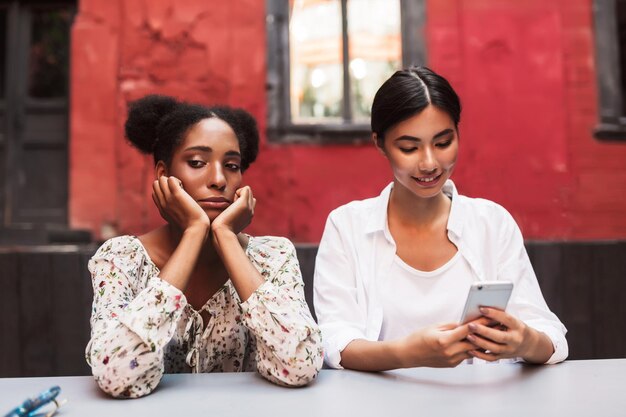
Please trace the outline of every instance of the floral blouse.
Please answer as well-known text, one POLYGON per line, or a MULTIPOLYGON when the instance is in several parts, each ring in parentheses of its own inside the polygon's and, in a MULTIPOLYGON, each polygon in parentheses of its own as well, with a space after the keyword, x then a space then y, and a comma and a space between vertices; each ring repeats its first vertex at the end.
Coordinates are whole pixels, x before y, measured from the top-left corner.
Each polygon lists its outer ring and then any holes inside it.
POLYGON ((194 310, 180 290, 159 278, 159 270, 152 261, 138 238, 131 236, 123 236, 107 240, 89 261, 94 293, 91 326, 91 338, 86 349, 86 359, 99 386, 110 395, 117 397, 140 397, 154 390, 164 373, 257 371, 273 383, 289 386, 303 385, 314 379, 322 365, 323 355, 320 330, 312 318, 304 297, 302 278, 294 247, 288 239, 273 237, 250 237, 246 254, 266 281, 244 302, 240 300, 231 281, 227 281, 202 307, 211 316, 205 326, 199 311, 194 310))

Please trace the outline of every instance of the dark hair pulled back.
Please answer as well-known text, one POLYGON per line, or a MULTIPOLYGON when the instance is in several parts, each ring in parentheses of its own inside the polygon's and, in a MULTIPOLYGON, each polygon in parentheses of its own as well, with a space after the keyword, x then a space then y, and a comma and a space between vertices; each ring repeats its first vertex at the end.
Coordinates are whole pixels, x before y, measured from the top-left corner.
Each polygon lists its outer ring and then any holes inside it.
POLYGON ((169 166, 176 147, 180 145, 189 129, 202 120, 209 118, 217 118, 228 124, 233 130, 238 140, 242 158, 241 167, 243 173, 257 157, 259 146, 259 134, 256 121, 247 111, 226 106, 214 106, 210 107, 179 101, 172 97, 161 95, 148 95, 130 104, 127 119, 125 125, 125 135, 132 145, 144 154, 153 154, 155 164, 159 161, 163 161, 169 166))
POLYGON ((376 133, 378 140, 378 145, 382 147, 385 133, 393 126, 421 112, 430 104, 446 112, 452 119, 456 128, 460 122, 461 104, 458 96, 447 80, 427 67, 412 67, 394 73, 389 79, 384 82, 375 95, 372 106, 371 117, 371 124, 372 132, 376 133))

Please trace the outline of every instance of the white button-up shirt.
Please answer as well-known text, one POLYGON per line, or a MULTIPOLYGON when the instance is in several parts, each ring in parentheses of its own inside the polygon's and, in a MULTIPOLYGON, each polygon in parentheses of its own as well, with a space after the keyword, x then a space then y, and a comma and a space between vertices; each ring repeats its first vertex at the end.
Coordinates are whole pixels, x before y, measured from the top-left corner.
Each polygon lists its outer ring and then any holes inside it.
MULTIPOLYGON (((314 278, 314 306, 322 333, 326 364, 334 368, 341 368, 341 352, 352 340, 361 339, 378 341, 384 316, 380 296, 380 286, 385 284, 396 250, 394 240, 385 233, 387 221, 387 208, 393 182, 382 191, 379 197, 349 203, 336 209, 329 215, 317 254, 314 278)), ((449 180, 444 184, 443 191, 452 201, 447 227, 448 237, 469 264, 476 282, 498 280, 514 282, 514 289, 506 311, 533 328, 546 334, 553 343, 554 353, 547 363, 558 363, 568 356, 568 346, 565 338, 566 328, 549 309, 543 297, 525 248, 522 234, 512 216, 501 206, 488 200, 471 198, 459 195, 453 182, 449 180)))

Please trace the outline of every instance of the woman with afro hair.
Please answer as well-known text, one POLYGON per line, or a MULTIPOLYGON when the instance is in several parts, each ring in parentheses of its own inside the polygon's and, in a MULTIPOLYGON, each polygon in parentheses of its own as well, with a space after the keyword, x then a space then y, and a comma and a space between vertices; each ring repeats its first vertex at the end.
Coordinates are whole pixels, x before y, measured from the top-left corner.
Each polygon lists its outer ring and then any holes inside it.
POLYGON ((90 341, 86 350, 86 358, 101 389, 115 397, 141 397, 155 389, 164 373, 257 371, 265 378, 280 385, 297 386, 306 384, 316 377, 323 360, 320 332, 310 313, 304 297, 301 274, 293 245, 286 238, 250 236, 242 232, 252 221, 256 201, 249 186, 242 187, 242 174, 257 157, 259 136, 255 120, 244 110, 225 107, 208 107, 179 101, 171 97, 150 95, 131 104, 125 128, 127 138, 140 152, 154 155, 155 175, 152 198, 166 224, 141 236, 121 236, 106 241, 89 262, 94 291, 90 341))

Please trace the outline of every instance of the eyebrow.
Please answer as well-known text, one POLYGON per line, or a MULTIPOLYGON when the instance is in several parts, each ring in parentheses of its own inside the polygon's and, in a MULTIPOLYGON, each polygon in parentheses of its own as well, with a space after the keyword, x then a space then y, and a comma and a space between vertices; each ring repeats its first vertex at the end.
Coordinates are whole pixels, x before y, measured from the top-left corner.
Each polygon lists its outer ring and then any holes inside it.
MULTIPOLYGON (((408 135, 403 135, 395 139, 395 141, 406 140, 421 142, 422 140, 420 138, 408 135)), ((433 136, 433 140, 435 140, 439 138, 454 132, 454 130, 450 128, 449 128, 439 132, 433 136)))
MULTIPOLYGON (((191 151, 198 151, 208 153, 213 152, 213 148, 206 146, 193 146, 185 149, 184 152, 191 151)), ((232 150, 225 152, 226 157, 227 156, 232 156, 241 157, 241 156, 240 152, 232 150)))

